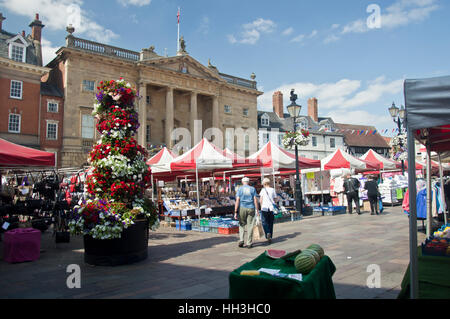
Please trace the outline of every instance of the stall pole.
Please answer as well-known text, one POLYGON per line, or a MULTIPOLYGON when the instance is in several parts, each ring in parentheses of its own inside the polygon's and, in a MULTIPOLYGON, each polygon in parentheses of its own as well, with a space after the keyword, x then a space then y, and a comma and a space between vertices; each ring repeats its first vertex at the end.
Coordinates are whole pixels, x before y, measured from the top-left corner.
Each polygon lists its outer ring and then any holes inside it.
POLYGON ((417 192, 416 185, 415 162, 415 151, 414 132, 407 124, 408 136, 407 134, 408 152, 408 173, 409 195, 410 210, 409 213, 409 223, 410 253, 410 299, 417 299, 418 295, 418 255, 417 248, 418 250, 417 235, 417 212, 416 208, 417 204, 416 200, 417 192))
POLYGON ((197 197, 197 203, 199 209, 200 207, 200 202, 199 189, 198 176, 198 172, 197 163, 196 166, 196 181, 197 197))
POLYGON ((154 187, 153 174, 151 174, 151 178, 152 192, 152 202, 154 202, 154 190, 155 192, 154 187))
POLYGON ((427 222, 426 235, 428 239, 431 235, 432 213, 432 199, 431 178, 431 163, 430 150, 427 144, 427 160, 426 164, 427 178, 427 222))
POLYGON ((320 172, 319 170, 320 176, 320 180, 321 196, 321 206, 324 206, 323 190, 323 172, 320 166, 320 172))
POLYGON ((272 167, 272 171, 273 181, 274 190, 276 193, 276 188, 275 175, 275 171, 273 165, 272 167))
POLYGON ((439 166, 440 180, 440 184, 441 192, 440 190, 441 196, 441 200, 444 217, 444 223, 446 226, 447 222, 448 224, 446 211, 447 209, 446 204, 444 196, 444 192, 443 173, 443 169, 441 159, 441 155, 439 152, 438 155, 439 166))

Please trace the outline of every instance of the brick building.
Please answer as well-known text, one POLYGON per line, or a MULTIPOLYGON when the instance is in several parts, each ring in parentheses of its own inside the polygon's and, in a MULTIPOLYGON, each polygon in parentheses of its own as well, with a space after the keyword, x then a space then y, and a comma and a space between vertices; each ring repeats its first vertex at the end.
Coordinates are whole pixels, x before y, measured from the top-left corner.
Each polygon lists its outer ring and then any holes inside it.
POLYGON ((59 154, 61 143, 63 104, 63 96, 57 88, 50 84, 41 83, 41 78, 48 75, 50 68, 42 67, 42 56, 41 39, 43 26, 38 14, 30 24, 31 34, 26 35, 25 31, 15 34, 4 30, 2 22, 6 19, 0 12, 0 112, 5 115, 0 117, 0 137, 14 143, 59 154))

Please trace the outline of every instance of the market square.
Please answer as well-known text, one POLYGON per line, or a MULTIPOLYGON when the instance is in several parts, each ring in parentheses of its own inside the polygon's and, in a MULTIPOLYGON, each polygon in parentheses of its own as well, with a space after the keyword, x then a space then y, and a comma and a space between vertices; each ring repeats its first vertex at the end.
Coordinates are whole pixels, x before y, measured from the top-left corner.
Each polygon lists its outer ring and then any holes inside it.
POLYGON ((436 39, 445 37, 446 9, 438 0, 416 1, 390 0, 388 4, 328 3, 327 11, 315 3, 284 1, 275 8, 266 0, 257 5, 231 0, 223 5, 199 0, 182 8, 173 2, 164 5, 147 0, 121 0, 104 7, 101 2, 54 0, 52 7, 41 1, 1 2, 0 13, 0 112, 5 115, 0 122, 0 279, 0 299, 214 299, 235 301, 245 299, 275 300, 392 299, 450 299, 450 267, 450 127, 449 70, 444 69, 448 44, 436 39), (422 48, 410 51, 407 59, 401 52, 406 47, 422 48), (108 14, 127 23, 111 24, 108 14), (287 13, 293 20, 280 19, 287 13), (323 19, 312 19, 322 13, 323 19))

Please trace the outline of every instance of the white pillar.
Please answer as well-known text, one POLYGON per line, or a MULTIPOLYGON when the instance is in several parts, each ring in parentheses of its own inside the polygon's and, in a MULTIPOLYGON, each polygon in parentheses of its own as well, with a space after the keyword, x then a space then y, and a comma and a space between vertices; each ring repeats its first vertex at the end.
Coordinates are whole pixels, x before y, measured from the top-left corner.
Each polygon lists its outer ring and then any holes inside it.
POLYGON ((147 89, 146 83, 139 83, 139 95, 143 97, 139 100, 139 104, 138 110, 139 114, 138 116, 140 124, 140 126, 138 130, 137 135, 138 144, 144 147, 145 148, 147 148, 146 134, 147 116, 147 107, 146 103, 147 89))
POLYGON ((219 103, 218 96, 213 96, 212 113, 212 127, 215 128, 219 128, 220 130, 219 123, 219 103))
POLYGON ((197 99, 198 95, 197 92, 191 92, 190 99, 190 124, 191 142, 191 146, 192 148, 195 144, 195 139, 194 132, 195 122, 198 118, 197 103, 197 99))
POLYGON ((173 89, 172 87, 168 87, 166 93, 166 106, 165 127, 165 142, 168 148, 171 149, 173 145, 171 139, 171 134, 174 128, 174 100, 173 89))

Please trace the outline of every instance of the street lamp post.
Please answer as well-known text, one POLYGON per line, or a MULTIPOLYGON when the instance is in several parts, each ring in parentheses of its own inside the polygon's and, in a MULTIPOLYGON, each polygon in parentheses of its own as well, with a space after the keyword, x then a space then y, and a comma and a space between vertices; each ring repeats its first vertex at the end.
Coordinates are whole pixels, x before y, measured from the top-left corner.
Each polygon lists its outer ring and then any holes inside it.
MULTIPOLYGON (((396 123, 398 127, 398 134, 396 135, 400 135, 402 130, 402 124, 404 123, 405 115, 405 110, 403 104, 400 109, 394 105, 396 104, 393 102, 391 107, 389 108, 389 112, 395 124, 396 123)), ((402 168, 402 174, 403 176, 405 171, 404 166, 404 160, 401 160, 402 168)), ((400 139, 400 146, 402 147, 404 146, 402 141, 400 139)))
MULTIPOLYGON (((302 215, 303 202, 302 197, 301 184, 299 171, 298 154, 298 147, 296 143, 295 145, 296 177, 295 191, 296 209, 297 213, 298 212, 302 215)), ((294 92, 294 89, 292 89, 290 95, 291 104, 287 106, 288 111, 290 115, 293 119, 293 127, 295 133, 296 131, 296 120, 300 113, 301 105, 296 105, 297 96, 294 92)))

